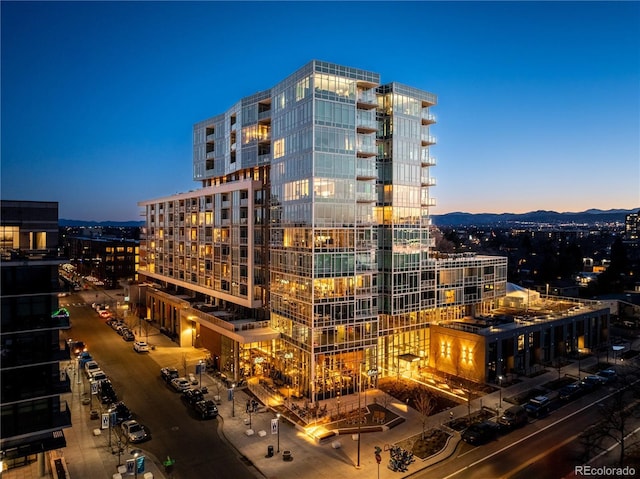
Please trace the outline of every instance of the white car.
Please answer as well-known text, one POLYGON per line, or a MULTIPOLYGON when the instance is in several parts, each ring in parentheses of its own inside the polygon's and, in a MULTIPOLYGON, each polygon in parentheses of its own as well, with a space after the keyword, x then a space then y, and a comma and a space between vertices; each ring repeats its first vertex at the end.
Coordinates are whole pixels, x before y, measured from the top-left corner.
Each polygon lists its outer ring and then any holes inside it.
POLYGON ((96 361, 90 360, 92 361, 87 361, 84 366, 85 373, 88 378, 90 378, 92 373, 95 371, 99 371, 101 369, 96 361))
POLYGON ((148 434, 144 426, 143 426, 134 420, 129 420, 122 422, 121 427, 124 434, 129 443, 135 443, 143 441, 148 438, 148 434))
POLYGON ((133 345, 133 347, 134 351, 139 352, 149 352, 150 350, 149 345, 144 341, 135 341, 133 345))
POLYGON ((100 382, 108 379, 108 378, 105 373, 101 370, 95 370, 91 372, 89 377, 90 381, 95 382, 100 382))
POLYGON ((180 378, 175 378, 171 380, 171 386, 175 391, 180 392, 190 388, 190 384, 188 380, 187 379, 183 377, 178 377, 180 378))
POLYGON ((188 381, 189 381, 191 385, 196 385, 198 384, 198 380, 195 375, 194 373, 189 373, 188 376, 188 381))

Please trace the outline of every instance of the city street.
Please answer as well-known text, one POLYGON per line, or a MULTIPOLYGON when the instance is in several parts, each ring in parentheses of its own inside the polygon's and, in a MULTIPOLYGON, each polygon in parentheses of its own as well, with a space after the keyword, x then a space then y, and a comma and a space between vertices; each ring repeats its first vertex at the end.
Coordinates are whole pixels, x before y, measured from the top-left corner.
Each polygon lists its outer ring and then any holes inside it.
MULTIPOLYGON (((166 366, 176 367, 183 375, 185 359, 191 372, 195 371, 195 365, 204 353, 195 349, 179 348, 154 328, 149 329, 148 342, 156 349, 148 353, 136 353, 132 347, 133 342, 126 342, 95 313, 90 303, 86 303, 76 294, 65 298, 62 302, 68 305, 72 320, 72 327, 68 334, 72 339, 84 341, 93 357, 111 380, 120 400, 124 401, 133 414, 136 420, 147 427, 151 434, 151 439, 139 445, 162 461, 168 455, 177 461, 175 478, 212 477, 235 479, 241 477, 253 477, 255 472, 247 467, 235 449, 220 438, 217 429, 220 418, 203 421, 193 416, 180 399, 180 394, 173 391, 160 379, 160 368, 166 366)), ((76 397, 83 391, 89 391, 88 382, 83 372, 80 377, 83 384, 77 385, 77 378, 73 378, 76 397)), ((92 398, 92 407, 97 410, 101 407, 96 398, 92 398)), ((118 461, 116 454, 114 460, 114 471, 118 461)), ((112 443, 115 450, 115 434, 112 443)), ((146 333, 143 327, 143 340, 146 333)))

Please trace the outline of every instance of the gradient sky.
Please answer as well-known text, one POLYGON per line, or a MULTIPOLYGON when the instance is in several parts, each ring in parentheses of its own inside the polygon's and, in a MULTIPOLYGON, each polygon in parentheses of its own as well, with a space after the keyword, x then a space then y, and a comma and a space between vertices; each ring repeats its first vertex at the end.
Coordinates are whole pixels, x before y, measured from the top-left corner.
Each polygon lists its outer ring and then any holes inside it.
POLYGON ((525 212, 541 209, 565 211, 640 207, 640 2, 618 2, 177 2, 1 2, 1 199, 58 201, 60 218, 87 220, 141 220, 138 202, 199 188, 192 178, 192 125, 224 111, 241 98, 270 87, 314 58, 379 72, 383 83, 396 81, 438 94, 437 123, 431 131, 439 143, 431 151, 437 159, 434 215, 450 212, 525 212))

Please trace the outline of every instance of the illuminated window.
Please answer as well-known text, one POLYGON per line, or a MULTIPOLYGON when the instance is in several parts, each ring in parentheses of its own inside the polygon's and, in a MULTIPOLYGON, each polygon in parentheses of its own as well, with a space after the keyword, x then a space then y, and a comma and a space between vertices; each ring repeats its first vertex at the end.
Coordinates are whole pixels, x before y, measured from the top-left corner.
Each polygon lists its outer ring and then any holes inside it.
POLYGON ((323 179, 316 179, 314 182, 314 196, 319 197, 325 198, 332 197, 335 195, 335 184, 333 180, 323 179))
POLYGON ((5 249, 15 248, 15 249, 19 248, 19 227, 15 226, 0 226, 0 248, 5 249))
POLYGON ((280 138, 280 139, 275 140, 273 144, 273 158, 276 159, 281 157, 284 156, 285 152, 285 143, 284 138, 280 138))
POLYGON ((455 290, 448 290, 444 292, 445 299, 445 303, 454 303, 455 301, 455 290))

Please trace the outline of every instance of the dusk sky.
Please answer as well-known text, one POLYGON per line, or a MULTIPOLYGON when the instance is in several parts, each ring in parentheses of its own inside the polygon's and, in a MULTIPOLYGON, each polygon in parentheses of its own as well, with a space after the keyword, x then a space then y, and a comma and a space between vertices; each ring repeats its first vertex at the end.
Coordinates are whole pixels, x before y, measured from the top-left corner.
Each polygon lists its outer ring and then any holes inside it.
POLYGON ((434 215, 457 211, 476 213, 526 212, 536 210, 634 209, 640 207, 640 2, 180 2, 1 2, 1 199, 59 201, 59 218, 104 221, 141 220, 138 202, 199 188, 192 178, 192 125, 225 111, 241 98, 271 87, 314 58, 380 73, 382 84, 396 81, 437 94, 439 104, 431 110, 438 118, 430 133, 438 139, 431 152, 437 159, 434 215))

